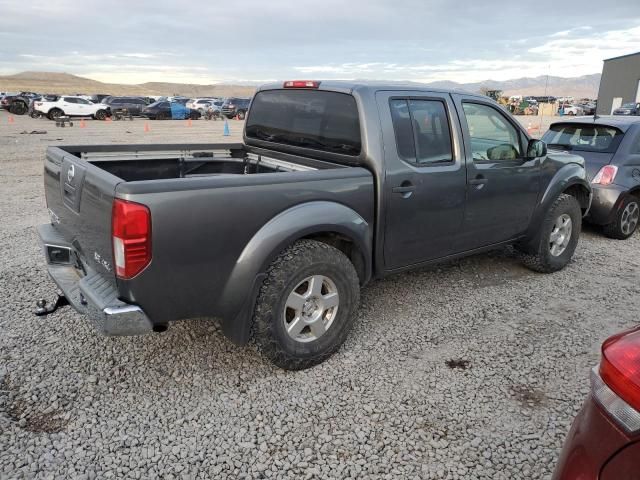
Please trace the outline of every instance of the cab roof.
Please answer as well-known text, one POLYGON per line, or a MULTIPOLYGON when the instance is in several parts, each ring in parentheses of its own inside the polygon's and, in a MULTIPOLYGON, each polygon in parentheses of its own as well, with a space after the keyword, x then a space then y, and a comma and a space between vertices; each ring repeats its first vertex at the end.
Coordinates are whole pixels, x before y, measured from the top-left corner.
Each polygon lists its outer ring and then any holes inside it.
MULTIPOLYGON (((356 90, 360 91, 364 90, 381 91, 419 91, 439 93, 454 93, 461 94, 488 99, 488 97, 461 89, 449 89, 437 88, 424 84, 413 82, 389 82, 358 80, 353 81, 339 80, 318 80, 319 86, 314 90, 327 91, 336 91, 346 93, 351 93, 356 90)), ((284 81, 280 82, 273 82, 265 84, 259 87, 257 91, 280 89, 284 89, 284 81)))

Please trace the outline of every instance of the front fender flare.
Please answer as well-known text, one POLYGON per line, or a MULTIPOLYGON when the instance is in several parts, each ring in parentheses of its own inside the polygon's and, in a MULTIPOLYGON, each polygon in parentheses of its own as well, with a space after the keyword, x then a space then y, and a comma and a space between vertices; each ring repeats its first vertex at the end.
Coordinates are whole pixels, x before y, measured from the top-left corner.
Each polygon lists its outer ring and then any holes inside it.
POLYGON ((223 303, 221 307, 223 320, 222 327, 226 336, 236 343, 243 344, 248 341, 250 330, 249 328, 255 300, 268 267, 280 252, 300 238, 319 233, 337 233, 350 239, 364 256, 365 281, 371 277, 372 228, 356 211, 342 204, 326 201, 315 201, 294 206, 280 213, 258 230, 247 244, 238 258, 221 297, 223 303))
POLYGON ((575 163, 569 163, 558 170, 547 186, 538 203, 532 217, 526 237, 526 245, 533 249, 538 245, 541 225, 547 211, 560 194, 573 186, 578 185, 582 187, 589 192, 589 206, 591 199, 591 187, 586 177, 586 173, 583 166, 575 163))

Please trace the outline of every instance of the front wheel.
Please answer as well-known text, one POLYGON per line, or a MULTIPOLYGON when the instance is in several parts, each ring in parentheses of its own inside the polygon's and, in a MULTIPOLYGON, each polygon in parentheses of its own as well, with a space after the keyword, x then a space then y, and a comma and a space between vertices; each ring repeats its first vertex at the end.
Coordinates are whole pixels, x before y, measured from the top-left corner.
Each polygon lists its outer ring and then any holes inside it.
POLYGON ((637 229, 640 217, 640 210, 639 199, 633 195, 624 200, 613 222, 605 226, 603 230, 605 235, 610 238, 621 240, 631 237, 636 230, 637 229))
POLYGON ((63 116, 64 112, 61 109, 55 108, 50 111, 49 111, 48 115, 51 120, 55 120, 62 116, 63 116))
POLYGON ((340 250, 321 242, 310 240, 300 240, 283 251, 270 266, 258 297, 254 313, 253 335, 260 352, 278 367, 289 370, 305 369, 321 363, 335 352, 344 341, 352 325, 355 312, 359 303, 359 280, 353 264, 340 250))
POLYGON ((99 110, 94 114, 95 119, 100 120, 105 120, 107 114, 106 110, 99 110))
POLYGON ((577 245, 581 229, 582 212, 577 199, 571 195, 561 194, 554 202, 545 216, 540 229, 540 237, 536 250, 523 254, 523 263, 532 270, 543 273, 549 273, 561 270, 570 262, 577 245))

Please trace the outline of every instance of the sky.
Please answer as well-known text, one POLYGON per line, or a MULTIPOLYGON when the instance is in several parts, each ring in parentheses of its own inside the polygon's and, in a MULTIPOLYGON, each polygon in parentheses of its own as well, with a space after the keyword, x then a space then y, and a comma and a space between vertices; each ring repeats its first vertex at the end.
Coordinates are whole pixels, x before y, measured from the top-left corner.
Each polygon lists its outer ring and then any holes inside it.
POLYGON ((32 71, 66 72, 106 82, 130 84, 157 81, 209 84, 290 79, 366 79, 428 82, 446 79, 463 83, 551 75, 570 77, 601 72, 603 59, 640 51, 640 0, 525 1, 467 0, 193 0, 189 2, 133 0, 0 0, 0 75, 32 71))

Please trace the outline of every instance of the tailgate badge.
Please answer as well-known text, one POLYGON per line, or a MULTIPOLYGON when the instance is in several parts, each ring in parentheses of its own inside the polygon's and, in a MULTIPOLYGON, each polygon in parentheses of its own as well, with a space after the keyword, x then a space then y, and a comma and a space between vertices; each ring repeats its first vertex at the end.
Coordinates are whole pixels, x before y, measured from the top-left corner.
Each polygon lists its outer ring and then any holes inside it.
POLYGON ((67 179, 70 184, 72 182, 75 175, 75 169, 74 164, 71 164, 68 170, 67 171, 67 179))
POLYGON ((48 209, 49 214, 50 218, 52 224, 60 224, 60 220, 58 216, 50 209, 48 209))
POLYGON ((106 270, 111 273, 111 266, 109 262, 103 258, 102 257, 98 252, 94 252, 94 260, 106 270))

